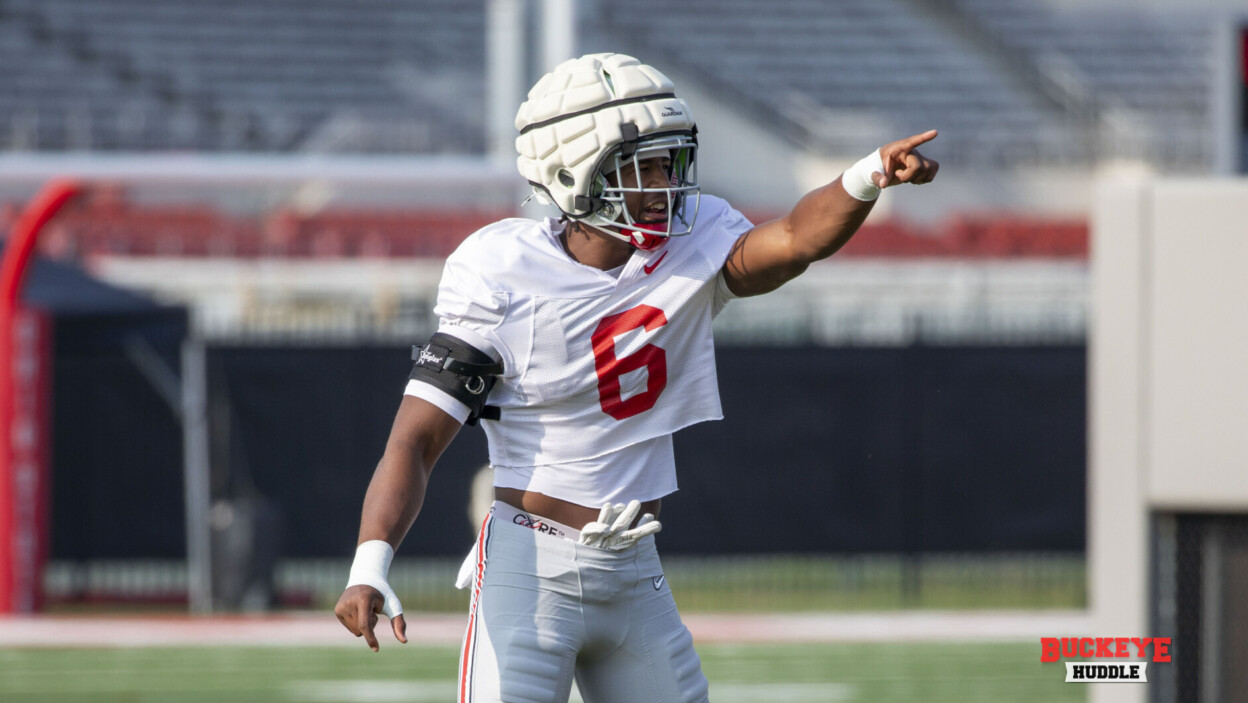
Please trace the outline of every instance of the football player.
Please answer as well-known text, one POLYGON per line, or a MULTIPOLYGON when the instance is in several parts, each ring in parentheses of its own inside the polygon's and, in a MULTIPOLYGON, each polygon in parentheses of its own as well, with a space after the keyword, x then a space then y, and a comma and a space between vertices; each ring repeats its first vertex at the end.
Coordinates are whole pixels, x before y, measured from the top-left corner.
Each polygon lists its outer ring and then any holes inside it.
POLYGON ((772 291, 844 246, 867 216, 880 190, 901 183, 926 184, 939 167, 914 149, 937 136, 934 130, 885 145, 831 183, 804 196, 785 217, 755 226, 723 200, 700 192, 696 176, 697 130, 689 107, 661 72, 627 55, 595 54, 564 62, 536 83, 516 116, 518 168, 537 196, 563 212, 558 220, 505 219, 470 235, 446 262, 437 300, 438 332, 420 348, 384 453, 366 492, 355 562, 335 613, 345 627, 377 651, 376 616, 388 615, 395 638, 407 642, 401 604, 386 581, 390 560, 421 508, 431 469, 464 423, 484 425, 494 474, 495 500, 458 582, 473 591, 456 695, 466 701, 567 701, 573 679, 588 703, 707 701, 708 685, 663 573, 655 546, 660 500, 678 488, 671 433, 685 426, 721 417, 712 340, 712 319, 732 299, 772 291))

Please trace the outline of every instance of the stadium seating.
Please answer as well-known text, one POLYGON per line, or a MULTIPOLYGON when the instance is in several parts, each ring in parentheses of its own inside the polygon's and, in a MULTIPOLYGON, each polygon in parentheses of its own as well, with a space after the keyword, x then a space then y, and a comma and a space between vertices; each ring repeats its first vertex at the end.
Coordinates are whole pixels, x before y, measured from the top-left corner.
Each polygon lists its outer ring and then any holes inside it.
POLYGON ((603 4, 603 32, 592 49, 623 40, 639 55, 660 55, 667 64, 701 77, 770 124, 780 124, 814 148, 829 153, 855 153, 877 141, 876 133, 858 134, 845 128, 845 115, 879 127, 880 134, 910 134, 939 124, 942 132, 939 150, 942 163, 1013 165, 1021 163, 1084 164, 1121 155, 1147 158, 1155 163, 1199 167, 1212 157, 1204 118, 1210 102, 1208 58, 1212 23, 1181 11, 1097 11, 1075 2, 1064 8, 1028 0, 946 0, 922 3, 893 0, 860 3, 795 0, 767 4, 766 13, 748 0, 695 0, 679 3, 641 0, 603 4), (1074 100, 1060 88, 1085 91, 1087 100, 1074 100))
POLYGON ((0 17, 0 54, 29 69, 29 79, 43 88, 0 99, 0 126, 28 113, 51 125, 21 147, 50 149, 80 146, 97 149, 190 149, 272 151, 344 148, 351 151, 474 152, 484 148, 479 119, 482 112, 483 14, 480 2, 376 0, 343 3, 332 0, 268 0, 264 2, 161 3, 148 0, 8 0, 0 17), (87 134, 75 143, 59 124, 65 99, 90 106, 87 134))
MULTIPOLYGON (((582 32, 577 50, 628 50, 697 80, 812 150, 832 154, 857 153, 883 135, 915 132, 939 123, 941 162, 985 165, 1084 164, 1118 156, 1140 157, 1162 166, 1198 169, 1212 158, 1209 130, 1211 23, 1191 9, 1099 9, 1094 2, 1040 3, 1029 0, 848 1, 792 0, 766 3, 765 13, 754 0, 579 2, 582 32)), ((0 60, 23 69, 0 76, 0 149, 192 150, 479 153, 485 150, 485 2, 446 0, 292 0, 181 2, 142 0, 6 0, 0 7, 0 60)))
POLYGON ((1207 157, 1213 147, 1207 127, 1213 87, 1212 20, 1201 14, 1138 8, 1086 6, 1059 13, 1046 4, 1023 0, 947 0, 967 23, 973 24, 1008 51, 1019 53, 1084 94, 1090 108, 1102 114, 1113 113, 1113 118, 1131 120, 1146 136, 1136 148, 1152 151, 1141 155, 1165 163, 1183 162, 1184 158, 1207 157))

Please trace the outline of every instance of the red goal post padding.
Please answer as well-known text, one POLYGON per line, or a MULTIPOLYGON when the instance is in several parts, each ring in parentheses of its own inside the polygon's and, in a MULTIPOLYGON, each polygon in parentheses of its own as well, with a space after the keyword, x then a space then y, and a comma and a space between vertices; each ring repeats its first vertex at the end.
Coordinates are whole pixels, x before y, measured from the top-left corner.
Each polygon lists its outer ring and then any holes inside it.
POLYGON ((43 188, 23 212, 8 235, 0 268, 0 613, 31 612, 37 608, 41 591, 40 572, 46 555, 49 417, 49 328, 45 316, 20 306, 20 291, 35 244, 43 227, 69 199, 80 191, 79 183, 69 180, 53 180, 43 188))

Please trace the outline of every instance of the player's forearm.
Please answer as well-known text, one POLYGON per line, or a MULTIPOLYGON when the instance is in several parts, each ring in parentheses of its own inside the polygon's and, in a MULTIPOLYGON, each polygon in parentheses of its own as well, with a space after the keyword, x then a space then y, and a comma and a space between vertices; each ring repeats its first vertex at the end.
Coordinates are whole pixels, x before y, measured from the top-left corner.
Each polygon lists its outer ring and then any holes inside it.
POLYGON ((870 212, 874 202, 864 202, 848 196, 839 179, 804 196, 785 217, 759 225, 741 238, 730 253, 723 270, 729 289, 740 298, 768 293, 800 275, 813 263, 832 255, 849 241, 870 212))
POLYGON ((437 460, 459 431, 460 422, 426 401, 405 395, 394 421, 384 454, 374 473, 365 497, 359 536, 359 543, 371 540, 384 540, 396 548, 412 525, 423 504, 430 474, 437 460))
POLYGON ((416 452, 403 449, 396 450, 388 449, 375 471, 365 496, 358 541, 384 540, 396 549, 414 522, 423 504, 432 464, 426 465, 416 452))
POLYGON ((809 193, 797 203, 787 218, 791 234, 791 250, 794 258, 803 268, 814 262, 827 258, 837 252, 852 238, 871 211, 875 201, 864 201, 853 198, 846 192, 839 179, 809 193))

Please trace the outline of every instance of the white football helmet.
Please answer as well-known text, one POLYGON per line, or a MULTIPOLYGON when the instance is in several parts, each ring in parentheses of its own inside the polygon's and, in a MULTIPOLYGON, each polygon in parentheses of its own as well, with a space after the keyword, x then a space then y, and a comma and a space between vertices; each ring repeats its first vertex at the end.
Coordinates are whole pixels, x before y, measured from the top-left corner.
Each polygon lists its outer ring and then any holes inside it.
POLYGON ((558 207, 566 217, 582 222, 642 249, 652 249, 669 237, 690 233, 698 211, 699 192, 695 168, 697 130, 687 103, 675 96, 673 83, 656 69, 624 54, 590 54, 563 62, 534 85, 516 116, 518 168, 539 198, 558 207), (662 193, 666 200, 665 221, 637 221, 625 203, 625 193, 662 193), (671 158, 666 188, 644 187, 639 178, 624 182, 620 171, 631 164, 634 174, 641 174, 641 161, 658 156, 671 158))

